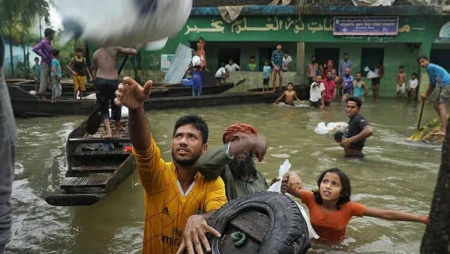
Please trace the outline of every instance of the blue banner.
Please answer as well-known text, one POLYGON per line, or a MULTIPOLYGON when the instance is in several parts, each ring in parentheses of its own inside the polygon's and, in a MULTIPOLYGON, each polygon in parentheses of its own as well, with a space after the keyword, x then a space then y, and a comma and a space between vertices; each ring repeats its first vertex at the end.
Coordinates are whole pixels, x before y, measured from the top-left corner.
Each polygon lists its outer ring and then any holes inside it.
POLYGON ((399 17, 334 17, 333 35, 342 36, 349 36, 353 35, 366 36, 392 36, 398 34, 398 29, 399 17))

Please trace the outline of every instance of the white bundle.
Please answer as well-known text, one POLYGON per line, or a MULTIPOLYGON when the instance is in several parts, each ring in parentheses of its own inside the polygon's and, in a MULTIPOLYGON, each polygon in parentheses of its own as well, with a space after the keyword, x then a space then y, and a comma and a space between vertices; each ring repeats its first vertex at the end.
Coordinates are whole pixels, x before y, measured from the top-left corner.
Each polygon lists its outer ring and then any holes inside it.
MULTIPOLYGON (((282 165, 280 165, 278 178, 281 179, 268 188, 268 191, 281 193, 282 178, 288 172, 291 167, 291 165, 288 159, 286 159, 282 165)), ((299 208, 301 213, 307 224, 310 239, 311 238, 318 239, 319 235, 315 232, 310 222, 309 217, 304 208, 297 203, 298 208, 299 208)))
POLYGON ((56 0, 55 3, 63 21, 64 29, 64 35, 61 41, 63 44, 69 40, 73 36, 92 42, 100 46, 110 46, 139 47, 143 45, 147 45, 146 49, 155 50, 164 47, 169 37, 178 33, 183 27, 189 16, 192 6, 192 0, 80 0, 56 0))
POLYGON ((366 77, 369 79, 370 79, 374 78, 378 76, 375 72, 371 71, 367 65, 364 70, 364 71, 368 72, 367 73, 366 77))

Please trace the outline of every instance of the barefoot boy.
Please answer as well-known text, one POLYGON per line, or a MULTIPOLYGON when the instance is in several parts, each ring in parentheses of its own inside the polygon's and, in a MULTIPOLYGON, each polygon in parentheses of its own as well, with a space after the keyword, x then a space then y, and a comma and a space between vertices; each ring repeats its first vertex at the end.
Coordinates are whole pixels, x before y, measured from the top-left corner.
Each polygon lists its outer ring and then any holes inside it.
POLYGON ((287 90, 273 103, 274 105, 278 103, 283 97, 286 97, 285 102, 286 105, 296 106, 294 104, 294 99, 300 103, 302 103, 302 101, 298 98, 296 93, 293 89, 293 83, 291 82, 289 82, 287 88, 287 90))
POLYGON ((400 66, 399 68, 399 72, 398 72, 396 77, 397 87, 396 92, 397 90, 397 98, 403 98, 404 92, 405 94, 405 89, 407 76, 405 72, 404 71, 404 66, 400 66))
POLYGON ((408 83, 408 99, 410 100, 414 99, 416 91, 418 84, 417 74, 414 72, 411 77, 411 78, 408 83))
POLYGON ((421 67, 426 69, 429 76, 429 86, 425 94, 423 94, 420 96, 422 100, 427 100, 431 97, 431 101, 434 103, 434 107, 441 121, 441 129, 434 133, 436 135, 446 135, 447 122, 446 109, 447 104, 450 99, 450 75, 445 69, 438 65, 430 63, 426 56, 419 56, 417 59, 421 67))

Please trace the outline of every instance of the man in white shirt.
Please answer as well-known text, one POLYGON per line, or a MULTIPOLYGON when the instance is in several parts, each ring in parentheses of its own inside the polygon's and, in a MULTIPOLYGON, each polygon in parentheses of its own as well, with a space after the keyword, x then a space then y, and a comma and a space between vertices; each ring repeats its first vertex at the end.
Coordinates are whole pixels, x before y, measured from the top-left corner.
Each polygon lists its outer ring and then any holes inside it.
POLYGON ((325 86, 322 82, 322 76, 320 75, 316 75, 315 81, 316 82, 312 83, 310 90, 310 106, 313 107, 318 107, 323 108, 324 106, 324 102, 323 95, 324 97, 325 86))
POLYGON ((225 64, 225 68, 227 72, 228 77, 229 77, 231 72, 238 71, 240 70, 239 64, 238 66, 236 63, 234 63, 233 59, 229 59, 229 62, 226 66, 225 64))
POLYGON ((221 83, 225 83, 226 81, 227 76, 227 72, 225 68, 225 63, 221 63, 221 67, 218 70, 215 75, 216 81, 216 85, 220 85, 221 83))
POLYGON ((408 89, 408 99, 410 100, 414 99, 416 91, 416 89, 418 85, 417 73, 412 73, 411 79, 409 80, 408 89))

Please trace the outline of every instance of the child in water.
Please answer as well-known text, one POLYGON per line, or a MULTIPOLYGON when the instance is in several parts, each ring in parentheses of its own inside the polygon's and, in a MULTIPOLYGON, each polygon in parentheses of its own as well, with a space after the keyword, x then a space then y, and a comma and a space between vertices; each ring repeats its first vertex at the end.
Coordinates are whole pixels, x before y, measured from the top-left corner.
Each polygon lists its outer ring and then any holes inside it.
POLYGON ((350 201, 351 191, 350 179, 344 172, 336 168, 332 168, 322 172, 317 181, 319 190, 314 192, 302 189, 301 184, 301 180, 297 174, 293 173, 288 173, 283 177, 282 188, 282 192, 287 192, 301 199, 304 204, 308 207, 310 215, 310 221, 314 229, 322 240, 335 241, 342 239, 345 235, 346 228, 350 220, 354 216, 368 216, 390 220, 407 221, 427 223, 429 217, 398 211, 370 208, 356 202, 350 201))
POLYGON ((298 98, 295 90, 293 90, 293 83, 291 82, 289 82, 287 88, 287 90, 273 103, 274 105, 278 103, 283 97, 286 97, 285 102, 286 105, 295 106, 294 101, 294 99, 300 103, 302 103, 302 101, 298 98))

